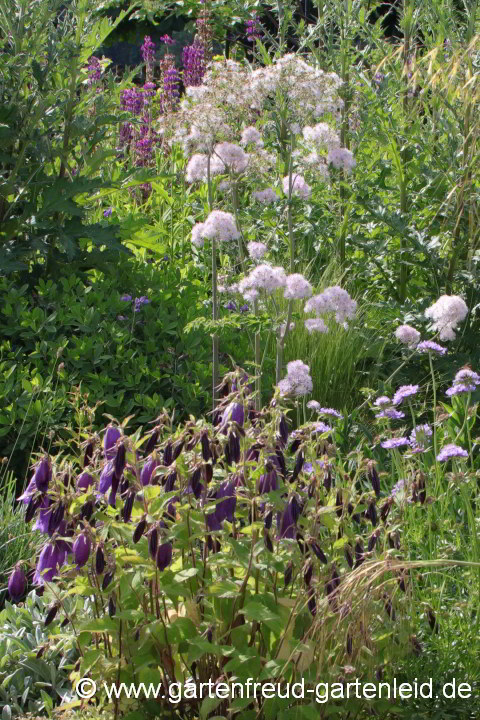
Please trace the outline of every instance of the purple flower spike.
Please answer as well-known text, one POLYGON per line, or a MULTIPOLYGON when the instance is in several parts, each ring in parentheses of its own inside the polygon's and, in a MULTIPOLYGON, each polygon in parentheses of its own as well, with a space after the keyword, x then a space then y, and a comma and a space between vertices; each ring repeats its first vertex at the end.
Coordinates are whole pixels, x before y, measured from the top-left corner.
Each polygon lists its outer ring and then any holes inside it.
POLYGON ((66 548, 58 543, 50 543, 45 545, 41 552, 38 560, 34 577, 34 583, 42 586, 46 582, 51 582, 54 576, 58 575, 59 568, 64 564, 66 556, 66 548))
POLYGON ((83 567, 87 562, 89 558, 91 547, 91 542, 89 538, 85 533, 81 533, 76 539, 73 546, 73 552, 77 568, 83 567))
POLYGON ((193 45, 185 47, 182 54, 183 64, 183 79, 185 87, 201 85, 206 71, 205 47, 199 42, 194 42, 193 45))
POLYGON ((36 467, 34 478, 37 490, 41 492, 45 492, 47 490, 49 482, 52 476, 52 472, 48 456, 45 456, 36 467))
POLYGON ((175 44, 175 40, 173 40, 168 34, 164 34, 166 35, 159 37, 160 41, 167 45, 173 45, 175 44))
POLYGON ((468 452, 462 448, 452 443, 445 446, 439 453, 436 458, 438 462, 445 462, 453 458, 468 458, 468 452))
POLYGON ((172 560, 173 549, 171 542, 166 542, 159 546, 157 551, 156 558, 157 566, 160 571, 165 570, 170 564, 172 560))
POLYGON ((146 296, 142 296, 138 298, 135 298, 134 308, 134 312, 139 312, 142 306, 148 304, 150 304, 151 301, 146 296))
POLYGON ((121 301, 127 302, 131 302, 133 298, 132 297, 132 296, 128 294, 125 294, 120 297, 121 301))
POLYGON ((122 434, 119 428, 115 426, 109 425, 106 430, 104 437, 103 446, 104 452, 107 459, 110 460, 114 458, 116 454, 116 450, 115 446, 122 434))
POLYGON ((16 602, 21 599, 24 594, 26 587, 26 578, 25 574, 20 565, 16 565, 9 579, 8 584, 8 589, 10 597, 12 601, 16 602))
POLYGON ((141 47, 141 52, 143 60, 147 65, 151 65, 155 58, 155 43, 151 40, 150 36, 145 36, 143 44, 141 47))

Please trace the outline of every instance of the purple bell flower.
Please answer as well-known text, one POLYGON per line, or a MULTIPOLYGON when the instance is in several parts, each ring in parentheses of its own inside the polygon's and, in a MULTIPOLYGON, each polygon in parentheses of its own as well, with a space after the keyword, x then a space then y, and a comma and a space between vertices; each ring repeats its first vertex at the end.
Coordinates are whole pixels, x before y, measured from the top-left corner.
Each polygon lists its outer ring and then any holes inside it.
POLYGON ((235 479, 232 480, 226 480, 221 484, 216 493, 216 500, 221 499, 221 502, 217 503, 214 513, 220 524, 225 520, 232 522, 236 507, 236 487, 237 483, 235 479))
POLYGON ((267 472, 261 475, 259 482, 259 494, 268 493, 277 489, 278 485, 277 480, 277 472, 270 462, 267 466, 267 472))
POLYGON ((98 489, 100 494, 105 494, 110 488, 112 484, 112 480, 114 475, 114 463, 113 459, 105 465, 100 476, 99 487, 98 489))
POLYGON ((171 542, 166 542, 159 546, 157 551, 156 558, 157 566, 160 571, 165 570, 170 564, 172 560, 173 549, 171 542))
POLYGON ((52 475, 52 472, 48 456, 45 456, 40 462, 37 466, 35 472, 34 476, 36 487, 40 492, 44 492, 48 489, 48 485, 52 475))
POLYGON ((65 562, 67 551, 66 543, 57 542, 45 545, 41 552, 38 560, 34 577, 34 583, 42 586, 46 582, 51 582, 54 576, 58 575, 58 570, 65 562))
POLYGON ((49 530, 49 524, 52 512, 52 507, 53 501, 49 496, 45 496, 42 501, 40 507, 40 512, 39 512, 33 529, 41 532, 47 534, 49 530))
POLYGON ((143 467, 140 475, 140 479, 143 486, 149 485, 154 471, 158 465, 158 461, 151 457, 146 461, 143 467))
POLYGON ((221 427, 225 426, 228 421, 233 421, 237 423, 240 427, 243 427, 245 415, 243 403, 231 402, 225 409, 223 413, 222 418, 221 427))
POLYGON ((85 533, 81 533, 76 539, 73 545, 73 552, 77 568, 83 567, 87 562, 89 558, 91 547, 91 542, 89 538, 85 533))
POLYGON ((284 538, 295 539, 297 529, 296 525, 300 512, 300 507, 296 496, 292 495, 288 501, 286 507, 282 516, 278 533, 278 538, 284 538))
POLYGON ((76 483, 77 490, 84 491, 88 490, 89 487, 94 484, 94 479, 88 472, 84 471, 80 475, 77 480, 77 485, 76 483))
POLYGON ((119 428, 115 426, 109 425, 106 429, 104 437, 103 446, 104 451, 106 458, 110 460, 114 458, 116 454, 116 450, 115 446, 118 440, 122 434, 119 428))
POLYGON ((26 587, 26 577, 24 572, 20 565, 16 565, 9 579, 8 584, 8 590, 12 601, 16 602, 21 599, 25 591, 26 587))
POLYGON ((28 505, 32 497, 35 493, 37 489, 35 478, 35 476, 33 476, 28 485, 26 489, 16 500, 23 502, 23 504, 28 505))

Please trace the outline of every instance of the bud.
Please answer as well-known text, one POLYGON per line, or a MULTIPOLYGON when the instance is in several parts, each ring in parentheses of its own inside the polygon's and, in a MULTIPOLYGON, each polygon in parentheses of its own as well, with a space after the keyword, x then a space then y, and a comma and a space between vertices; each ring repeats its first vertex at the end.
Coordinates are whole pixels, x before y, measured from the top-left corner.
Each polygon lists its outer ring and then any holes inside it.
POLYGON ((365 557, 364 556, 364 550, 363 541, 359 538, 355 546, 355 558, 356 560, 355 565, 355 569, 359 567, 364 561, 365 557))
POLYGON ((11 575, 8 582, 8 589, 11 599, 15 602, 21 599, 26 589, 26 577, 24 572, 19 563, 15 567, 11 575))
POLYGON ((312 560, 308 561, 306 566, 304 570, 304 581, 307 587, 310 586, 313 574, 313 565, 312 560))
POLYGON ((117 480, 120 481, 125 467, 126 459, 126 452, 125 445, 122 441, 118 446, 114 464, 114 475, 117 480))
POLYGON ((173 461, 175 461, 179 456, 183 449, 184 445, 184 440, 179 440, 175 445, 173 448, 173 461))
POLYGON ((105 456, 108 460, 112 460, 115 456, 115 445, 122 435, 121 431, 117 426, 109 425, 106 429, 104 437, 103 446, 105 456))
POLYGON ((110 617, 114 616, 116 612, 116 604, 114 599, 113 596, 110 596, 108 604, 108 613, 110 617))
POLYGON ((86 446, 84 453, 84 460, 83 464, 84 468, 88 466, 89 465, 93 455, 93 451, 94 449, 95 443, 93 439, 89 440, 86 446))
POLYGON ((26 523, 30 522, 33 518, 42 501, 42 498, 36 497, 38 498, 32 497, 28 502, 25 514, 25 521, 26 523))
POLYGON ((312 616, 316 616, 316 603, 315 592, 313 588, 309 586, 307 590, 308 600, 308 607, 310 612, 312 616))
POLYGON ((303 466, 305 459, 304 452, 302 448, 297 454, 294 468, 292 476, 290 479, 291 482, 294 482, 298 476, 303 466))
POLYGON ((292 443, 290 447, 290 453, 292 454, 296 453, 302 442, 300 438, 296 438, 292 443))
POLYGON ((86 501, 82 507, 80 513, 80 519, 89 522, 93 514, 94 509, 94 505, 93 501, 89 500, 91 501, 86 501))
POLYGON ((376 531, 370 536, 367 547, 367 551, 369 552, 373 551, 376 546, 378 535, 378 531, 376 531))
POLYGON ((54 604, 49 610, 45 619, 44 623, 44 627, 46 627, 50 625, 56 617, 58 610, 58 605, 54 604))
POLYGON ((290 583, 292 579, 293 571, 293 565, 292 561, 289 561, 284 572, 284 587, 286 588, 290 583))
POLYGON ((309 499, 311 499, 315 496, 316 490, 316 481, 314 478, 310 483, 308 487, 307 494, 309 499))
POLYGON ((110 570, 105 573, 102 584, 102 590, 105 591, 108 587, 112 580, 114 576, 114 570, 110 570))
POLYGON ((343 513, 343 498, 341 489, 337 489, 336 500, 336 511, 337 517, 341 518, 343 513))
POLYGON ((158 461, 151 456, 144 464, 140 474, 140 481, 142 486, 146 486, 150 484, 152 476, 154 471, 158 465, 158 461))
POLYGON ((208 431, 204 430, 201 434, 200 439, 202 451, 202 456, 204 461, 207 462, 212 456, 208 436, 208 431))
POLYGON ((319 560, 324 564, 328 564, 328 560, 325 554, 317 542, 313 540, 312 539, 309 543, 311 549, 319 560))
POLYGON ((273 510, 270 510, 266 515, 264 519, 264 526, 266 530, 270 530, 272 525, 273 515, 273 510))
POLYGON ((331 469, 330 465, 328 465, 324 474, 324 480, 323 482, 326 493, 330 492, 332 485, 332 478, 331 469))
POLYGON ((169 440, 164 450, 163 461, 163 465, 167 467, 170 466, 173 460, 173 452, 171 440, 169 440))
POLYGON ((371 499, 368 503, 367 509, 365 511, 365 517, 371 521, 373 528, 378 524, 378 520, 375 502, 376 501, 371 499))
POLYGON ((155 427, 148 440, 145 446, 145 455, 148 456, 154 449, 156 445, 158 439, 159 433, 159 426, 155 427))
POLYGON ((158 546, 158 531, 157 527, 153 527, 149 535, 149 543, 148 541, 149 548, 149 552, 152 558, 152 559, 156 559, 157 552, 158 546))
POLYGON ((352 655, 353 649, 353 640, 351 635, 349 631, 347 634, 346 643, 346 654, 350 656, 352 655))
POLYGON ((344 548, 344 555, 347 563, 351 569, 353 568, 354 564, 351 545, 347 544, 344 548))
POLYGON ((383 596, 384 600, 384 607, 387 614, 393 622, 396 618, 396 614, 392 604, 391 600, 385 592, 383 596))
POLYGON ((135 491, 133 490, 128 493, 128 494, 125 500, 124 505, 122 511, 122 518, 125 523, 130 521, 134 502, 135 498, 135 491))
POLYGON ((264 543, 265 547, 269 552, 273 553, 273 544, 269 534, 267 530, 264 530, 264 543))
POLYGON ((79 476, 77 480, 76 486, 77 490, 83 492, 87 490, 90 486, 94 484, 94 479, 88 472, 84 471, 79 476))
POLYGON ((105 564, 104 552, 102 546, 98 546, 96 551, 95 566, 97 575, 100 575, 104 572, 105 564))
POLYGON ((380 496, 380 482, 378 474, 374 462, 370 461, 367 466, 367 476, 371 484, 377 498, 381 497, 380 496))
POLYGON ((432 609, 430 607, 427 612, 427 617, 431 630, 437 634, 438 634, 439 630, 439 628, 437 620, 435 615, 432 609))
POLYGON ((381 508, 380 511, 380 517, 383 523, 385 523, 387 519, 391 509, 394 502, 393 498, 389 497, 384 503, 381 508))
POLYGON ((286 473, 286 465, 284 455, 282 451, 277 444, 275 454, 278 466, 283 477, 285 477, 286 473))
POLYGON ((133 543, 138 543, 145 531, 147 523, 145 518, 143 518, 137 525, 133 534, 133 543))
POLYGON ((279 422, 279 433, 282 444, 282 447, 285 447, 287 443, 288 439, 288 428, 286 420, 284 415, 282 415, 279 422))

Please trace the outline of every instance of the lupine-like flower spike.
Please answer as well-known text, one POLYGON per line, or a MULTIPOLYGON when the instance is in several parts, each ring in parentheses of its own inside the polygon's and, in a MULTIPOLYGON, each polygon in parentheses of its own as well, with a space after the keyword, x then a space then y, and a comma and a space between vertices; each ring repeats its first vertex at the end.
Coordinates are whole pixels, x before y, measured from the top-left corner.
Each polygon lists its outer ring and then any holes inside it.
POLYGON ((205 48, 201 41, 196 40, 193 44, 184 48, 182 53, 183 65, 183 81, 185 87, 196 87, 201 85, 206 71, 205 48))

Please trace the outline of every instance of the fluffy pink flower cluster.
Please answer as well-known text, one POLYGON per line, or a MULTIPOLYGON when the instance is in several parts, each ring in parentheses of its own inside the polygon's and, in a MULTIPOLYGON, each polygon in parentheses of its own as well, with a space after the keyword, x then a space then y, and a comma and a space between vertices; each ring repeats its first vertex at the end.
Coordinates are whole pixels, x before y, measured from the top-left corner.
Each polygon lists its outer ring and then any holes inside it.
POLYGON ((252 241, 248 243, 247 248, 249 256, 254 260, 261 260, 267 251, 267 247, 264 243, 252 241))
MULTIPOLYGON (((303 176, 294 173, 292 176, 292 195, 295 195, 303 199, 308 199, 311 194, 311 188, 306 182, 303 176)), ((285 195, 289 196, 289 187, 290 179, 288 175, 283 178, 283 190, 285 195)))
POLYGON ((319 149, 326 147, 327 149, 340 148, 340 140, 338 135, 330 125, 324 122, 321 122, 312 127, 308 126, 304 127, 302 132, 305 141, 319 149))
POLYGON ((348 174, 356 165, 356 161, 351 151, 346 148, 334 147, 329 150, 327 158, 327 164, 332 164, 334 168, 345 170, 348 174))
POLYGON ((221 211, 212 211, 209 215, 204 223, 197 223, 192 229, 192 243, 198 247, 202 247, 205 239, 214 239, 220 242, 231 241, 240 237, 240 233, 237 229, 234 216, 229 213, 221 211))
POLYGON ((395 331, 395 337, 401 342, 411 347, 415 347, 418 343, 420 339, 421 335, 419 331, 412 327, 406 324, 405 324, 398 327, 395 331))
POLYGON ((284 295, 285 299, 302 299, 310 297, 313 291, 311 284, 306 280, 304 276, 298 273, 290 274, 286 279, 286 287, 284 295))
POLYGON ((264 145, 261 134, 254 126, 249 126, 244 128, 241 135, 241 139, 240 144, 245 146, 251 144, 255 145, 256 147, 260 148, 264 145))
POLYGON ((255 191, 252 193, 252 197, 259 202, 263 204, 269 204, 276 201, 278 198, 276 192, 271 188, 267 188, 259 191, 255 191))
POLYGON ((434 304, 425 311, 425 316, 433 321, 433 326, 435 330, 439 331, 441 340, 454 340, 456 336, 455 331, 456 326, 465 319, 469 309, 463 299, 459 296, 442 295, 434 304))
POLYGON ((244 172, 248 165, 249 157, 240 146, 229 142, 218 143, 214 148, 214 152, 212 160, 216 168, 218 167, 217 172, 229 172, 240 173, 244 172))
POLYGON ((297 360, 287 363, 287 376, 279 382, 278 386, 281 396, 291 395, 296 396, 302 396, 312 392, 313 388, 313 382, 310 373, 310 368, 300 360, 297 360))
MULTIPOLYGON (((305 305, 304 310, 307 313, 314 312, 318 319, 321 315, 332 312, 335 313, 335 318, 338 323, 342 324, 346 324, 346 320, 353 318, 356 311, 357 305, 356 301, 351 298, 347 291, 338 286, 331 286, 321 293, 309 299, 305 305)), ((320 329, 320 331, 324 331, 320 325, 318 329, 311 323, 305 327, 310 331, 320 329)))
POLYGON ((265 263, 254 268, 238 285, 239 292, 248 300, 252 300, 256 299, 261 291, 270 294, 276 290, 285 287, 286 283, 286 275, 284 270, 281 266, 274 267, 265 263))

